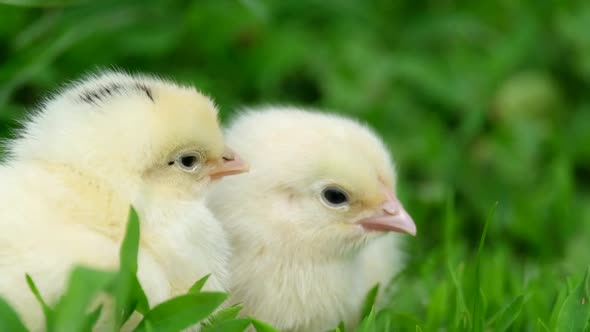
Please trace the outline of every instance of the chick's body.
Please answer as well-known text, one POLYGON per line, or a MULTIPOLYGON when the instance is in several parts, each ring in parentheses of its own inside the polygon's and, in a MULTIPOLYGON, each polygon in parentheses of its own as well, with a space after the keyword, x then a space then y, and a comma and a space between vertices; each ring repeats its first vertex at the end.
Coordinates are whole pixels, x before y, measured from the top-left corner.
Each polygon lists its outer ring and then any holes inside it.
POLYGON ((395 196, 393 190, 396 180, 390 156, 381 141, 367 128, 349 119, 291 108, 268 108, 246 112, 228 128, 226 140, 235 146, 250 163, 251 173, 226 180, 213 191, 209 200, 211 208, 227 230, 233 249, 230 265, 230 294, 233 302, 243 304, 245 313, 267 321, 282 331, 303 332, 324 331, 335 328, 342 320, 350 327, 357 324, 364 296, 378 281, 384 287, 401 267, 402 257, 399 247, 401 239, 398 234, 383 234, 388 230, 415 234, 415 226, 395 196))
MULTIPOLYGON (((55 302, 63 291, 73 264, 83 264, 99 268, 114 269, 118 267, 120 242, 123 238, 130 204, 136 208, 141 218, 141 232, 138 275, 152 306, 170 297, 187 291, 196 280, 207 274, 212 274, 207 284, 208 289, 224 290, 227 274, 228 245, 222 228, 204 204, 204 194, 213 172, 223 166, 224 144, 213 103, 195 90, 155 78, 108 72, 76 83, 45 103, 26 123, 20 137, 8 142, 9 155, 0 168, 0 295, 14 305, 32 330, 41 330, 44 325, 41 310, 26 285, 24 275, 28 272, 38 285, 41 293, 48 302, 55 302)), ((103 313, 111 311, 105 307, 103 313)))

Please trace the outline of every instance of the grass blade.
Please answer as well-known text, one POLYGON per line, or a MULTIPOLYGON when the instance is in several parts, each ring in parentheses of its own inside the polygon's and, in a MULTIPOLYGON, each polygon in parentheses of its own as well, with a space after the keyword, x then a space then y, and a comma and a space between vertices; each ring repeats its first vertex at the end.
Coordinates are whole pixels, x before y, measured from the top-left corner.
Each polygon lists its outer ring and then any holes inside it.
POLYGON ((144 318, 135 331, 146 331, 146 324, 149 322, 154 331, 165 332, 173 332, 180 331, 193 325, 206 318, 226 300, 227 294, 211 292, 209 293, 187 294, 173 298, 158 305, 145 314, 144 318))
POLYGON ((490 322, 490 326, 492 323, 494 326, 493 330, 500 332, 507 330, 513 323, 520 314, 524 303, 524 295, 520 295, 514 299, 514 300, 499 311, 490 322))
POLYGON ((95 325, 100 317, 101 313, 102 313, 103 305, 99 305, 94 311, 87 315, 85 323, 82 328, 81 331, 85 331, 89 332, 93 331, 93 329, 95 325))
POLYGON ((559 312, 557 320, 556 331, 584 331, 590 318, 590 309, 588 291, 588 283, 590 276, 590 268, 588 268, 583 279, 572 292, 568 295, 559 312))
POLYGON ((189 290, 190 293, 196 293, 200 292, 210 276, 210 274, 207 275, 200 279, 196 282, 194 284, 189 290))
POLYGON ((549 323, 551 327, 555 327, 557 324, 558 317, 560 312, 561 307, 562 308, 569 293, 567 285, 564 285, 560 290, 553 304, 553 309, 550 318, 549 323))
POLYGON ((485 242, 489 225, 495 214, 499 202, 496 202, 490 211, 486 219, 479 244, 476 257, 475 266, 474 283, 472 305, 472 330, 476 332, 481 332, 484 328, 485 318, 483 294, 481 287, 481 274, 480 270, 481 262, 481 256, 485 242))
POLYGON ((375 318, 376 314, 374 308, 373 308, 367 316, 363 320, 359 326, 356 330, 358 332, 369 332, 374 330, 375 328, 375 318))
POLYGON ((126 234, 121 246, 120 253, 120 271, 115 283, 111 290, 115 298, 115 323, 117 328, 121 326, 130 317, 135 309, 144 314, 148 312, 149 308, 147 298, 137 278, 139 241, 140 233, 140 224, 139 217, 135 209, 131 207, 129 212, 127 224, 126 234))
POLYGON ((20 318, 16 311, 4 300, 0 297, 0 331, 23 332, 27 332, 28 330, 23 323, 20 318))
POLYGON ((264 322, 254 319, 251 318, 251 320, 252 324, 257 332, 279 332, 279 331, 268 324, 264 322))
POLYGON ((135 209, 132 206, 129 211, 127 225, 126 234, 122 243, 120 251, 120 268, 125 269, 134 274, 137 273, 138 264, 137 263, 139 246, 140 226, 139 217, 135 209))
MULTIPOLYGON (((209 327, 214 326, 222 322, 227 320, 231 320, 237 317, 238 313, 241 311, 242 307, 238 305, 234 305, 219 311, 216 313, 205 322, 204 321, 203 326, 209 327)), ((205 328, 202 330, 205 331, 205 328)))
POLYGON ((35 284, 30 275, 26 274, 26 281, 30 289, 34 295, 41 306, 45 317, 46 323, 46 330, 51 331, 55 317, 55 311, 50 307, 46 303, 43 299, 38 289, 35 284))
POLYGON ((461 322, 463 322, 463 327, 466 328, 470 323, 470 318, 466 303, 464 292, 462 286, 453 269, 450 264, 450 261, 447 261, 447 268, 451 277, 456 293, 456 307, 455 312, 454 325, 455 329, 461 329, 461 322))
POLYGON ((368 316, 370 314, 374 307, 379 290, 380 285, 376 284, 367 294, 364 300, 362 307, 361 315, 361 320, 368 316))
POLYGON ((457 223, 457 219, 455 209, 455 198, 454 191, 449 191, 446 203, 445 211, 444 234, 444 240, 445 256, 447 260, 451 259, 451 254, 454 242, 454 235, 457 223))
POLYGON ((537 323, 537 331, 547 332, 551 332, 551 331, 547 325, 543 322, 541 318, 538 318, 537 323))
POLYGON ((251 322, 249 319, 241 318, 237 319, 231 319, 220 321, 214 325, 207 328, 204 328, 200 331, 205 332, 241 332, 247 329, 251 322))
POLYGON ((88 307, 96 297, 99 292, 105 289, 112 281, 116 275, 115 273, 102 271, 84 267, 76 267, 72 272, 68 284, 68 288, 55 307, 55 318, 53 327, 55 331, 81 331, 88 322, 88 315, 86 315, 88 307))

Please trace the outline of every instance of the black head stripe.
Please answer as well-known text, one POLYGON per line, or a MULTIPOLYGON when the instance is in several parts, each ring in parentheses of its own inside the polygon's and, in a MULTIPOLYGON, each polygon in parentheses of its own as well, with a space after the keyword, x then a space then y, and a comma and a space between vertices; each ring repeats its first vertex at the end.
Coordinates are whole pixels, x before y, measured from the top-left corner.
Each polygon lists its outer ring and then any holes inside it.
POLYGON ((146 85, 142 83, 138 83, 134 86, 136 86, 136 88, 144 92, 150 100, 154 101, 154 100, 151 89, 146 86, 146 85))
POLYGON ((140 93, 142 95, 146 96, 153 102, 155 102, 152 89, 143 83, 138 82, 130 85, 122 85, 118 83, 113 83, 106 85, 100 86, 96 89, 83 91, 79 96, 80 100, 85 103, 98 105, 101 102, 106 102, 110 97, 123 95, 124 94, 140 93))

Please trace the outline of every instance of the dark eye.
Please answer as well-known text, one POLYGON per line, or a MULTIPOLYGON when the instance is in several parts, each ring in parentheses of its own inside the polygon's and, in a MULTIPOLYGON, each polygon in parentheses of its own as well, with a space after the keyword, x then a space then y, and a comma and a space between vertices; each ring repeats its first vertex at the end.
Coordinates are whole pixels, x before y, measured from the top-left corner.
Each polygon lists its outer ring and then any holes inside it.
POLYGON ((195 156, 184 156, 180 158, 180 161, 183 166, 187 168, 191 168, 195 166, 197 163, 197 157, 195 156))
POLYGON ((177 157, 176 161, 173 163, 183 170, 191 172, 196 170, 200 165, 201 159, 200 155, 196 153, 187 153, 189 154, 184 154, 177 157))
POLYGON ((346 193, 342 190, 338 188, 333 187, 329 187, 325 189, 324 189, 322 193, 322 197, 325 202, 329 205, 336 207, 342 206, 348 202, 348 198, 346 193))

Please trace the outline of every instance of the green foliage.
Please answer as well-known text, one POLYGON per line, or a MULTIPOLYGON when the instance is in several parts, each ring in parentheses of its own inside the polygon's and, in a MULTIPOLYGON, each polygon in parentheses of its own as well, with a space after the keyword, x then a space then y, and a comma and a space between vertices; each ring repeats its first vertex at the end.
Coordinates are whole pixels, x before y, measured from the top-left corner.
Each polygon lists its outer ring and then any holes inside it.
POLYGON ((489 324, 493 326, 493 330, 501 332, 507 330, 521 313, 524 302, 524 295, 520 295, 508 304, 500 311, 496 315, 491 317, 489 324))
POLYGON ((43 311, 45 319, 45 325, 48 332, 52 330, 54 325, 55 319, 55 310, 50 307, 43 299, 37 287, 31 277, 27 273, 26 278, 27 284, 39 303, 43 311))
POLYGON ((248 319, 243 319, 237 318, 239 319, 231 319, 220 321, 214 325, 202 330, 208 332, 238 332, 245 331, 246 329, 252 322, 248 319))
MULTIPOLYGON (((586 1, 381 1, 257 0, 239 1, 125 0, 85 1, 57 0, 0 1, 0 137, 9 137, 25 113, 58 85, 97 67, 117 66, 128 70, 158 73, 194 85, 215 98, 225 121, 243 104, 292 103, 328 109, 363 120, 375 128, 391 148, 398 166, 400 197, 418 224, 418 237, 407 240, 408 267, 397 280, 388 305, 376 311, 373 324, 377 331, 401 330, 406 331, 468 330, 549 331, 586 326, 587 310, 579 278, 590 262, 587 246, 590 235, 590 119, 590 3, 586 1), (493 218, 487 217, 495 202, 499 202, 493 218)), ((106 293, 116 294, 118 325, 134 310, 145 313, 150 311, 133 269, 134 253, 123 249, 132 258, 123 265, 106 293)), ((233 318, 219 321, 234 326, 246 323, 233 318)), ((56 316, 52 308, 44 305, 48 322, 56 316)), ((0 317, 15 317, 0 307, 0 317)))
POLYGON ((256 331, 257 332, 277 332, 279 331, 266 323, 255 319, 251 319, 251 322, 256 331))
POLYGON ((135 331, 147 331, 145 326, 148 321, 154 331, 171 332, 180 331, 193 325, 194 323, 206 318, 226 299, 226 295, 222 293, 203 293, 195 294, 191 293, 185 295, 179 296, 162 303, 152 309, 146 313, 143 320, 135 331))
POLYGON ((100 291, 104 290, 114 278, 114 273, 106 272, 88 268, 78 267, 72 271, 67 289, 55 307, 55 312, 52 325, 48 329, 48 331, 91 331, 91 327, 96 323, 98 317, 101 312, 101 307, 96 308, 90 313, 86 315, 86 310, 96 298, 100 291))
POLYGON ((372 309, 369 313, 361 322, 359 326, 356 330, 358 332, 375 332, 376 328, 375 319, 376 312, 375 314, 375 309, 372 309))
POLYGON ((203 287, 206 283, 210 275, 206 275, 206 276, 202 278, 195 282, 191 288, 189 290, 190 293, 196 293, 200 292, 203 287))
POLYGON ((139 218, 135 209, 131 208, 129 213, 126 234, 120 250, 120 261, 119 272, 116 281, 112 286, 112 292, 115 297, 115 325, 117 328, 122 326, 135 310, 143 314, 147 313, 149 309, 147 298, 137 278, 139 238, 140 231, 139 218))
POLYGON ((21 6, 28 7, 57 7, 70 5, 77 4, 84 0, 0 0, 0 5, 4 4, 9 5, 21 6))
POLYGON ((0 331, 28 332, 28 330, 22 322, 20 318, 16 312, 10 306, 7 302, 0 298, 0 331))
POLYGON ((377 296, 379 291, 380 286, 381 285, 377 284, 368 292, 363 303, 361 313, 361 318, 368 316, 374 308, 377 296))
POLYGON ((588 269, 583 280, 574 288, 566 298, 558 314, 555 329, 557 331, 585 331, 588 325, 588 322, 590 318, 590 304, 588 303, 589 299, 588 284, 590 276, 590 269, 588 269))
MULTIPOLYGON (((361 324, 355 331, 381 331, 404 330, 428 331, 444 326, 454 331, 518 331, 523 330, 540 331, 587 331, 590 316, 588 280, 590 276, 589 269, 581 282, 575 284, 570 280, 561 284, 562 288, 558 293, 554 284, 556 277, 551 274, 541 275, 537 267, 532 271, 533 275, 528 282, 521 284, 516 282, 515 277, 522 274, 510 270, 514 266, 508 266, 506 253, 497 252, 489 253, 485 246, 487 231, 496 220, 497 204, 489 211, 475 255, 471 260, 457 264, 443 252, 447 261, 447 278, 440 278, 429 261, 425 262, 423 268, 426 272, 421 280, 407 280, 407 273, 398 284, 410 287, 398 290, 393 300, 403 300, 421 295, 428 300, 428 307, 425 313, 426 319, 422 319, 413 312, 404 308, 405 303, 399 304, 393 303, 375 314, 374 309, 366 315, 361 324), (511 283, 514 290, 503 295, 504 303, 497 301, 502 305, 493 310, 489 310, 490 299, 498 300, 497 286, 511 283), (524 319, 526 315, 536 316, 531 322, 524 319), (520 292, 521 295, 510 297, 512 292, 520 292), (427 286, 431 293, 424 293, 427 286)), ((451 223, 455 219, 453 199, 448 199, 446 205, 446 220, 451 223)), ((374 289, 367 294, 367 300, 375 296, 374 289)), ((447 244, 447 253, 457 249, 447 244)))
POLYGON ((233 305, 218 312, 211 316, 208 321, 203 324, 205 326, 213 326, 218 324, 224 321, 232 320, 237 317, 242 308, 241 306, 237 305, 233 305))

